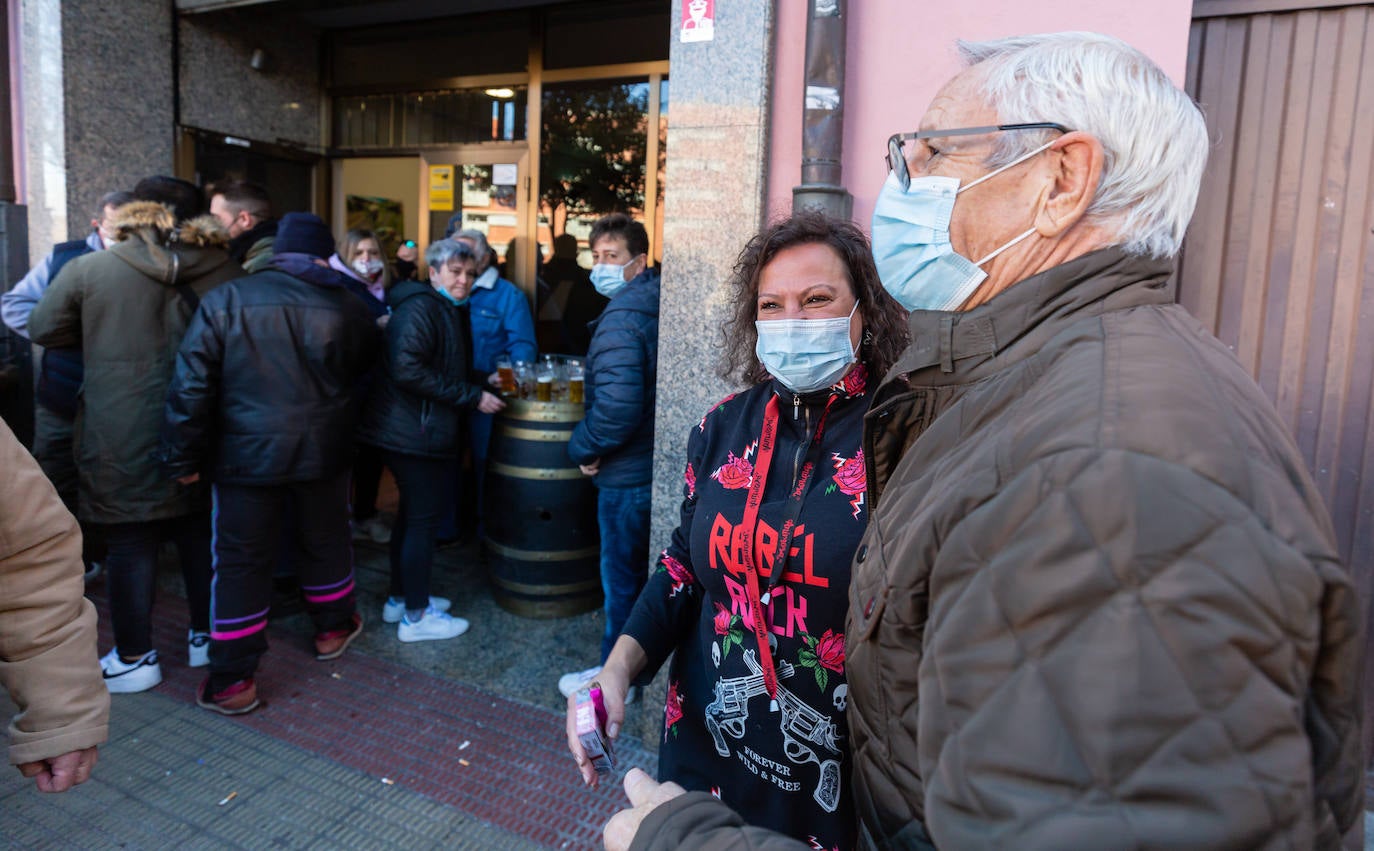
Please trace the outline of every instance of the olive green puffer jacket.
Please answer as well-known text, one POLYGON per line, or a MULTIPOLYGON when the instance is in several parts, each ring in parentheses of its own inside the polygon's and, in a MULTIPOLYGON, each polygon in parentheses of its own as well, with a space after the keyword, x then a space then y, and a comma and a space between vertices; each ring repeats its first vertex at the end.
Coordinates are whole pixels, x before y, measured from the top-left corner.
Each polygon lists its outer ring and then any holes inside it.
POLYGON ((226 253, 227 234, 211 215, 176 224, 169 208, 154 202, 135 202, 119 209, 116 221, 121 241, 108 249, 69 261, 30 315, 30 338, 43 346, 80 346, 86 363, 76 426, 77 459, 80 476, 79 513, 83 520, 100 523, 142 522, 173 517, 208 509, 208 492, 204 484, 184 486, 166 478, 153 456, 158 446, 164 406, 178 348, 200 295, 222 282, 244 274, 226 253))

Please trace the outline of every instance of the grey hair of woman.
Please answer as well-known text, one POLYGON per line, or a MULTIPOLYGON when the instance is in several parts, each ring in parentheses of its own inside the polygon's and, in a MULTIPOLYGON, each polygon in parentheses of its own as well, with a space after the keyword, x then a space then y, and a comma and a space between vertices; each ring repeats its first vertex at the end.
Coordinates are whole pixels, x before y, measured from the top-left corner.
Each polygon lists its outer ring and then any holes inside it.
POLYGON ((425 253, 425 261, 431 269, 443 269, 453 261, 477 263, 477 256, 471 247, 463 243, 450 239, 443 239, 430 244, 425 253))

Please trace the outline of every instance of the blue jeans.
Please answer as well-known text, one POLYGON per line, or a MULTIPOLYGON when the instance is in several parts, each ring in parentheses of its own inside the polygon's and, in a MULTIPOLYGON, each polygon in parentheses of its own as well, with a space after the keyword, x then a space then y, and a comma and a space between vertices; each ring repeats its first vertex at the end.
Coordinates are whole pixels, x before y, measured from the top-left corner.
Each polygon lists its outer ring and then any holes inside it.
POLYGON ((605 599, 604 608, 606 625, 601 648, 601 662, 605 662, 647 580, 651 502, 651 485, 637 487, 623 488, 600 487, 598 495, 598 523, 600 534, 600 572, 605 599))

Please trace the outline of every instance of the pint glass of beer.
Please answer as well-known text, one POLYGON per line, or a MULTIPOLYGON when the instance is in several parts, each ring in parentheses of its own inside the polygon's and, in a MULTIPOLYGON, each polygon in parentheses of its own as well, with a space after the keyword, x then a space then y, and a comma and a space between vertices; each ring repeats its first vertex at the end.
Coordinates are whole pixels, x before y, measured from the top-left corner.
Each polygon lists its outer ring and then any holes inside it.
POLYGON ((515 397, 519 395, 519 388, 516 378, 513 363, 508 356, 503 355, 496 358, 496 366, 500 383, 500 394, 504 397, 515 397))
POLYGON ((548 362, 539 364, 536 369, 535 400, 542 402, 548 402, 553 400, 553 388, 556 375, 552 365, 548 362))
POLYGON ((571 358, 567 363, 568 385, 568 399, 570 403, 580 404, 584 403, 584 389, 585 369, 581 361, 571 358))

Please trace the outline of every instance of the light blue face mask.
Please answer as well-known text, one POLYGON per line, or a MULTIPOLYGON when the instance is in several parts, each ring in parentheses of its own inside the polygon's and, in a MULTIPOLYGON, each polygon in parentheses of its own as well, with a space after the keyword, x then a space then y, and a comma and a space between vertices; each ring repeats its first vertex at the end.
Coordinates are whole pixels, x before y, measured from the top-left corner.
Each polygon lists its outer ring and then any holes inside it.
POLYGON ((439 294, 452 304, 456 306, 461 306, 467 303, 470 299, 471 288, 469 291, 469 295, 460 300, 451 295, 446 289, 436 284, 431 287, 439 294))
POLYGON ((598 293, 607 298, 612 298, 628 284, 624 276, 625 265, 603 264, 594 264, 590 274, 591 282, 598 293))
POLYGON ((872 221, 872 249, 879 277, 888 293, 907 310, 956 311, 988 276, 980 267, 1036 232, 1029 228, 975 263, 954 251, 950 241, 949 223, 957 195, 1048 149, 1052 141, 961 187, 958 178, 933 176, 912 178, 905 193, 894 175, 889 174, 876 203, 872 221))
POLYGON ((850 335, 850 325, 858 302, 848 317, 802 320, 767 320, 755 322, 757 333, 756 354, 766 370, 788 389, 799 394, 809 393, 829 386, 839 380, 857 359, 850 335))

